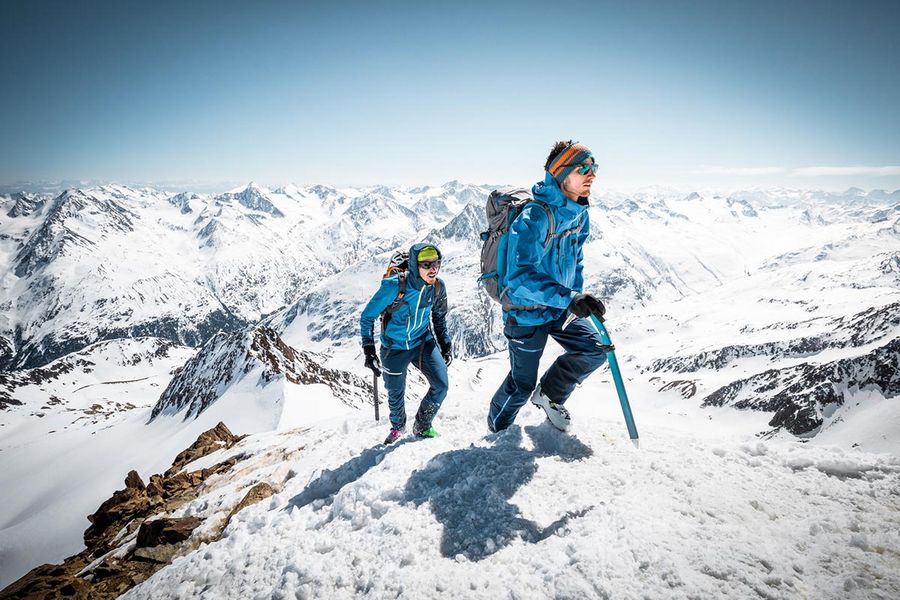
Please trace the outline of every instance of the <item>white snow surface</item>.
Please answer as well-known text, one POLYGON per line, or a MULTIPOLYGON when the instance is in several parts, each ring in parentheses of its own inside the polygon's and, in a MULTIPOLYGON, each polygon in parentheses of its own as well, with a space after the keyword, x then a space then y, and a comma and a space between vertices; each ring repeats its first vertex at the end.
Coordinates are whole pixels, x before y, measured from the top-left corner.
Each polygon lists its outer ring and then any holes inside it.
MULTIPOLYGON (((388 427, 363 414, 327 420, 305 428, 254 435, 219 456, 252 453, 237 475, 223 474, 210 492, 177 512, 218 521, 257 481, 270 481, 280 493, 235 515, 221 539, 180 558, 122 597, 127 599, 387 597, 414 598, 897 598, 900 588, 900 458, 785 440, 760 441, 726 418, 717 427, 703 426, 706 416, 677 415, 647 403, 639 386, 633 402, 642 436, 639 450, 628 441, 611 384, 599 377, 578 389, 569 404, 575 421, 567 434, 551 428, 539 410, 527 405, 512 428, 498 434, 485 434, 486 393, 502 377, 503 360, 494 359, 451 367, 451 391, 435 424, 442 436, 428 441, 407 436, 389 448, 378 444, 388 427)), ((417 403, 406 404, 411 415, 417 403)))

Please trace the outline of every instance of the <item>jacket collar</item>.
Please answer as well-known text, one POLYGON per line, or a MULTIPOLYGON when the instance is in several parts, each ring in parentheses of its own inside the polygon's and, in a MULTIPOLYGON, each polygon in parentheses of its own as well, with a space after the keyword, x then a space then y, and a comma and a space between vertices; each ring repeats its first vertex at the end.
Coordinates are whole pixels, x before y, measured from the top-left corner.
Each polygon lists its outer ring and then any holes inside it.
POLYGON ((587 198, 579 198, 578 201, 573 201, 566 196, 562 191, 557 181, 550 173, 545 171, 545 178, 543 182, 539 182, 534 185, 532 189, 532 193, 534 198, 547 204, 558 207, 565 206, 568 201, 584 207, 588 206, 587 198))

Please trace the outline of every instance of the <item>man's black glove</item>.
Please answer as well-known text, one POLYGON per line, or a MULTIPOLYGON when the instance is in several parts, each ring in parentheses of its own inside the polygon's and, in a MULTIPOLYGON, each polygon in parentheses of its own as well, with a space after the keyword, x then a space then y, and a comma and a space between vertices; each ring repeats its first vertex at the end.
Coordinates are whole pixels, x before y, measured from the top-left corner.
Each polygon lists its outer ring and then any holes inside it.
POLYGON ((568 311, 580 318, 586 318, 593 314, 598 317, 601 321, 605 312, 605 308, 602 302, 590 294, 584 293, 580 293, 575 296, 568 307, 568 311))
POLYGON ((451 364, 453 358, 452 347, 451 343, 447 343, 445 344, 441 344, 440 347, 441 354, 447 366, 451 364))
POLYGON ((375 346, 373 345, 368 345, 363 347, 363 349, 365 356, 365 367, 373 370, 376 376, 380 376, 381 374, 380 365, 375 346))

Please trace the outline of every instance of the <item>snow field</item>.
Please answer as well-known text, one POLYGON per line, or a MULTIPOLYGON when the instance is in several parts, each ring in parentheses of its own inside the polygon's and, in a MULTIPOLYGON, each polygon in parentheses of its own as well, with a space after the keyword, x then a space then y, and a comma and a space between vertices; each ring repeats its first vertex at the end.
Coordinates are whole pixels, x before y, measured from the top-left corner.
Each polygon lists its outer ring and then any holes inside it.
POLYGON ((635 451, 621 422, 593 415, 586 408, 597 386, 587 385, 572 398, 574 426, 567 435, 550 428, 536 408, 525 406, 514 427, 498 434, 487 434, 484 422, 487 401, 458 376, 435 424, 443 436, 430 441, 406 437, 390 448, 378 445, 389 426, 364 414, 332 419, 305 430, 253 436, 229 451, 254 454, 241 468, 246 476, 229 481, 230 502, 238 502, 242 490, 273 473, 276 457, 285 457, 290 470, 279 494, 234 516, 222 539, 175 561, 123 598, 273 598, 412 597, 771 598, 894 598, 900 593, 900 458, 776 441, 762 443, 748 436, 700 437, 677 427, 649 426, 635 407, 643 447, 635 451))

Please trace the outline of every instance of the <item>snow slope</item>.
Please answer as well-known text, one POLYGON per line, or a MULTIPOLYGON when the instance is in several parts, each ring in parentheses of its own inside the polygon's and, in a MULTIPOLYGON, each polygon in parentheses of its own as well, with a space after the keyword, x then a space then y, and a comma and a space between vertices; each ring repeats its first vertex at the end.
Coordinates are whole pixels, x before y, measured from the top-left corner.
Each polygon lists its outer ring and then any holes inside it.
POLYGON ((124 474, 135 468, 144 478, 166 470, 176 455, 221 420, 237 424, 241 433, 265 431, 279 427, 295 427, 354 410, 349 398, 371 398, 365 391, 351 387, 334 392, 322 375, 353 383, 355 376, 321 368, 310 354, 297 354, 295 362, 287 361, 276 347, 279 364, 265 342, 272 340, 247 331, 253 347, 241 346, 234 357, 227 356, 229 336, 224 334, 210 341, 225 338, 221 348, 205 348, 199 352, 155 338, 102 342, 49 364, 43 368, 3 375, 27 381, 12 392, 23 401, 0 414, 0 589, 39 564, 58 561, 83 549, 82 534, 89 524, 86 519, 121 484, 124 474), (203 373, 214 380, 224 375, 225 387, 217 394, 215 403, 184 419, 186 411, 170 410, 152 413, 175 370, 203 361, 204 356, 212 356, 220 364, 207 367, 203 373), (225 373, 215 372, 215 367, 228 366, 225 373))
POLYGON ((567 435, 550 428, 537 409, 526 407, 511 430, 485 435, 486 391, 499 381, 503 361, 492 359, 451 369, 452 389, 436 423, 443 436, 431 441, 404 438, 391 448, 377 445, 387 427, 361 415, 326 421, 309 428, 250 436, 229 451, 203 459, 209 463, 233 453, 250 453, 239 474, 222 476, 219 487, 176 512, 217 521, 255 482, 269 481, 281 492, 235 516, 220 541, 200 546, 125 595, 126 599, 379 597, 478 598, 514 597, 667 598, 897 598, 900 588, 900 458, 786 441, 760 442, 733 424, 704 428, 696 418, 677 419, 635 396, 635 411, 643 438, 640 451, 629 444, 609 383, 599 378, 583 385, 570 403, 576 422, 567 435))

